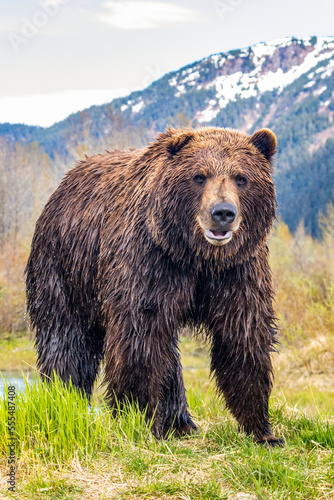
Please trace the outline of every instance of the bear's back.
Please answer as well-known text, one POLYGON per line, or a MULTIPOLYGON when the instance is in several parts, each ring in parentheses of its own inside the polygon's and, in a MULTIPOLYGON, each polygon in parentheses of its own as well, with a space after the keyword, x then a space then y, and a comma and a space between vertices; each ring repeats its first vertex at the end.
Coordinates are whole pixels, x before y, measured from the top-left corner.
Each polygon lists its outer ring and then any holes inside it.
POLYGON ((118 150, 88 157, 68 172, 45 206, 37 222, 31 249, 31 255, 27 265, 27 274, 33 262, 35 266, 45 270, 45 276, 51 275, 55 272, 60 275, 68 288, 73 290, 73 300, 76 300, 75 293, 79 292, 81 302, 83 294, 94 289, 97 295, 96 280, 99 262, 101 233, 106 219, 115 226, 122 217, 123 203, 126 198, 131 199, 130 190, 131 183, 127 182, 131 162, 138 154, 138 150, 122 151, 118 150))

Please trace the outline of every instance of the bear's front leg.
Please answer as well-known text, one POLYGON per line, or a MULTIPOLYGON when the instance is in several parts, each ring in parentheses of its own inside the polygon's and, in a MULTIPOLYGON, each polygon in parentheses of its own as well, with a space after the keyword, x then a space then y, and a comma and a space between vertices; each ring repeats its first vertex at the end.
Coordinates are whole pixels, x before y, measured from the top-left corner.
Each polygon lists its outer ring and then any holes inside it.
POLYGON ((238 422, 241 428, 246 434, 254 436, 254 440, 259 443, 267 443, 273 446, 284 443, 272 435, 268 412, 268 402, 272 386, 272 367, 270 357, 270 346, 268 345, 253 349, 237 343, 237 339, 232 340, 227 334, 217 333, 213 335, 211 350, 211 367, 214 374, 218 388, 225 398, 226 404, 238 422))
POLYGON ((175 436, 180 436, 189 435, 195 431, 197 431, 197 427, 194 423, 188 411, 183 378, 180 356, 177 345, 177 340, 175 335, 173 343, 174 362, 172 369, 168 372, 166 382, 164 385, 164 392, 162 400, 163 430, 163 435, 166 436, 172 431, 175 436))
POLYGON ((145 327, 140 335, 137 330, 127 317, 122 320, 109 326, 106 338, 105 351, 106 362, 105 371, 105 381, 107 385, 107 394, 111 406, 116 408, 116 400, 121 404, 131 401, 138 403, 140 411, 145 411, 147 421, 152 421, 152 433, 158 438, 166 437, 170 431, 174 431, 175 435, 181 435, 188 434, 196 428, 188 412, 179 354, 177 347, 177 339, 173 332, 169 335, 167 329, 161 329, 161 325, 167 326, 161 318, 154 318, 150 321, 145 321, 145 327))
POLYGON ((268 412, 268 402, 272 387, 272 379, 273 371, 271 359, 271 354, 275 349, 274 313, 271 305, 272 297, 271 278, 265 252, 259 260, 239 267, 238 273, 230 270, 230 276, 238 275, 238 279, 231 279, 228 289, 222 290, 221 295, 225 297, 223 302, 212 306, 210 313, 212 320, 209 329, 211 336, 211 368, 216 380, 218 388, 224 396, 227 405, 243 430, 248 434, 254 436, 254 440, 259 443, 267 443, 272 446, 281 445, 285 442, 272 435, 268 412))

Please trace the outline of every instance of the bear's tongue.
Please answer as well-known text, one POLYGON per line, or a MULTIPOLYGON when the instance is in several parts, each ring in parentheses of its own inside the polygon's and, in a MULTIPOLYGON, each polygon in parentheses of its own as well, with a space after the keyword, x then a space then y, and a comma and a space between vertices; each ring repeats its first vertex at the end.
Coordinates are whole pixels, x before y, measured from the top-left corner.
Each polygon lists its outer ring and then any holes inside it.
POLYGON ((224 237, 227 233, 227 231, 221 232, 215 231, 211 231, 214 236, 217 237, 224 237))
POLYGON ((211 238, 212 239, 228 239, 232 235, 232 231, 216 231, 206 230, 205 232, 207 237, 211 238))

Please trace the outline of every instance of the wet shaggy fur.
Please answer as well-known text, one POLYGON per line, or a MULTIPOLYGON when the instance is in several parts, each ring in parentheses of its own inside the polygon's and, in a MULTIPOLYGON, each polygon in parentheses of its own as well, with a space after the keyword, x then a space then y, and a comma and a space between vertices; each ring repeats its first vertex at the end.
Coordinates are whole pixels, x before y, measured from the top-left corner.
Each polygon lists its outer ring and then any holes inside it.
POLYGON ((205 330, 211 346, 211 366, 218 388, 241 428, 259 442, 278 442, 272 434, 268 417, 268 400, 272 385, 272 366, 270 356, 275 344, 274 315, 272 304, 273 294, 266 241, 275 215, 276 200, 272 176, 272 159, 276 146, 275 135, 266 129, 249 136, 231 129, 206 128, 181 130, 169 129, 147 147, 140 150, 115 151, 86 158, 68 173, 50 199, 37 222, 26 272, 28 310, 32 326, 36 328, 36 342, 39 370, 49 378, 56 371, 65 382, 72 378, 73 384, 89 396, 101 361, 105 358, 105 383, 110 404, 134 399, 150 418, 154 415, 153 433, 162 438, 173 428, 177 434, 185 434, 196 428, 188 411, 178 348, 178 330, 187 325, 205 330), (225 245, 204 237, 212 221, 211 208, 224 201, 234 205, 237 215, 231 227, 233 236, 225 245))

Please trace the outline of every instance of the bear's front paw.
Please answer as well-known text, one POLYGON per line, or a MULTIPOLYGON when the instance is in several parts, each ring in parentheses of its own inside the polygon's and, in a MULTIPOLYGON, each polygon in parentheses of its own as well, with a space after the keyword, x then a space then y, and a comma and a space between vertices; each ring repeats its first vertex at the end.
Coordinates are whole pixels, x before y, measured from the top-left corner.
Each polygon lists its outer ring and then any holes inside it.
POLYGON ((263 438, 255 441, 256 443, 264 446, 268 448, 281 447, 285 447, 285 440, 281 438, 277 438, 274 436, 272 435, 268 435, 270 436, 266 436, 263 438))
POLYGON ((173 429, 173 436, 178 437, 180 437, 190 435, 198 432, 199 431, 197 426, 193 423, 191 424, 186 425, 173 429))

